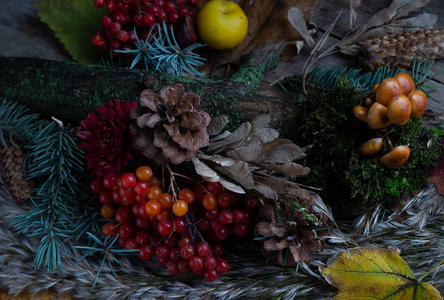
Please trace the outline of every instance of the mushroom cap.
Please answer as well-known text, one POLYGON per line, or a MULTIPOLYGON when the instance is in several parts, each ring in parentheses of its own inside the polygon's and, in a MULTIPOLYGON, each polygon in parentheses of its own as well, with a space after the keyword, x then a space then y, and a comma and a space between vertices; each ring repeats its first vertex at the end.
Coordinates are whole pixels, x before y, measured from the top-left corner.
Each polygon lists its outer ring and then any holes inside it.
POLYGON ((421 116, 424 112, 426 108, 427 104, 427 97, 425 93, 420 90, 415 90, 409 94, 408 98, 411 104, 411 114, 410 118, 417 118, 421 116))
POLYGON ((358 151, 362 157, 369 158, 374 157, 379 154, 382 149, 383 145, 383 138, 373 138, 365 142, 358 148, 358 151))
POLYGON ((353 108, 353 112, 356 118, 365 122, 367 121, 367 117, 369 109, 365 107, 361 106, 356 106, 353 108))
POLYGON ((367 119, 367 121, 369 128, 374 129, 380 129, 389 126, 391 123, 387 115, 387 107, 386 107, 378 102, 375 102, 370 108, 368 112, 367 119))
POLYGON ((408 96, 411 92, 415 90, 415 86, 416 86, 411 76, 404 72, 402 72, 397 74, 393 77, 396 81, 397 80, 401 87, 402 93, 403 95, 408 96))
POLYGON ((376 101, 385 106, 387 106, 392 99, 402 94, 402 91, 401 86, 398 81, 393 78, 387 78, 382 81, 379 85, 376 91, 376 101))
POLYGON ((394 124, 398 126, 403 126, 407 123, 410 118, 411 112, 411 104, 408 97, 404 95, 400 95, 400 96, 393 98, 390 102, 387 107, 387 115, 389 120, 394 124))
POLYGON ((410 150, 408 146, 403 145, 394 148, 388 153, 383 156, 380 160, 381 165, 387 168, 395 168, 400 166, 405 163, 408 159, 409 158, 410 150))

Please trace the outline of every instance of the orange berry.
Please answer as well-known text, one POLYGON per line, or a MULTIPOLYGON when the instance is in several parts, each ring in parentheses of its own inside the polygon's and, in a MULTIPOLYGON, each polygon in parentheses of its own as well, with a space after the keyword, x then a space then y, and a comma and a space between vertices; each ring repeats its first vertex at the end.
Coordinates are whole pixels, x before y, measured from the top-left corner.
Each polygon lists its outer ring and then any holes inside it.
POLYGON ((177 200, 177 201, 173 203, 172 208, 173 213, 177 216, 180 217, 186 214, 188 210, 188 203, 183 200, 177 200))
POLYGON ((100 210, 100 214, 103 218, 107 219, 111 219, 114 216, 115 210, 113 206, 106 204, 102 206, 100 210))
POLYGON ((211 194, 207 194, 203 197, 202 201, 202 205, 205 209, 210 210, 214 210, 212 209, 216 208, 218 202, 217 201, 217 197, 211 194))
POLYGON ((140 166, 136 171, 136 176, 139 180, 143 181, 147 181, 151 179, 153 174, 152 170, 150 167, 146 166, 140 166))
POLYGON ((161 209, 161 204, 156 200, 149 200, 145 205, 145 212, 150 216, 156 216, 160 213, 161 209))
POLYGON ((157 200, 163 192, 161 188, 157 186, 151 186, 148 192, 147 196, 149 200, 157 200))
POLYGON ((155 177, 157 176, 152 176, 149 180, 148 182, 150 186, 155 186, 159 187, 160 186, 160 182, 159 178, 155 177))
POLYGON ((178 199, 184 200, 187 204, 191 204, 194 200, 195 196, 193 191, 189 189, 182 189, 178 194, 178 199))
POLYGON ((160 195, 157 200, 161 203, 162 207, 162 209, 167 209, 171 207, 173 203, 173 196, 171 194, 167 193, 164 193, 160 195))

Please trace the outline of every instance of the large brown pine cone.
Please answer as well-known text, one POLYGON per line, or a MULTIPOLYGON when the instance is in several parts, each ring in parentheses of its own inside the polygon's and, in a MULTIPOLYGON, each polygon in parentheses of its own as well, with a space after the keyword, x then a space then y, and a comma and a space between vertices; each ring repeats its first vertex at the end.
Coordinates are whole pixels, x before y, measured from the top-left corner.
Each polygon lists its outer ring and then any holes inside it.
POLYGON ((426 59, 428 55, 430 61, 444 57, 444 29, 422 29, 424 30, 411 31, 398 34, 392 34, 365 42, 361 47, 360 60, 364 68, 370 70, 374 70, 384 66, 407 68, 411 67, 415 60, 419 61, 426 59))
POLYGON ((166 86, 160 90, 159 94, 147 89, 142 92, 139 102, 140 106, 133 108, 131 112, 131 117, 135 120, 130 127, 131 131, 135 134, 134 145, 143 151, 144 155, 153 159, 159 165, 163 165, 169 162, 176 164, 193 159, 197 150, 204 146, 208 143, 209 137, 206 128, 211 119, 208 113, 196 110, 196 106, 200 103, 200 97, 196 93, 184 92, 184 87, 178 83, 173 86, 166 86))

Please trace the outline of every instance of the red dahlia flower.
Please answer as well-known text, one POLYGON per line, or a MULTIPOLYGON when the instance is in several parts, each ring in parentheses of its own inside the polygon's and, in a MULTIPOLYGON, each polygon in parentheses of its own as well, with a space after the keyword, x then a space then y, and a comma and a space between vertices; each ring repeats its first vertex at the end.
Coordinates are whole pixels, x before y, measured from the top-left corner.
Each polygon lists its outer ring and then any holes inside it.
POLYGON ((130 103, 126 100, 122 102, 116 99, 115 101, 108 101, 108 106, 102 105, 97 108, 98 117, 95 113, 89 113, 86 119, 82 120, 80 124, 83 130, 77 132, 77 136, 83 139, 78 145, 78 149, 83 149, 86 153, 85 157, 87 170, 92 170, 94 176, 100 177, 108 173, 114 174, 120 171, 122 167, 126 166, 138 151, 133 145, 133 135, 129 129, 129 125, 132 120, 130 116, 131 109, 137 106, 137 102, 133 101, 130 103))

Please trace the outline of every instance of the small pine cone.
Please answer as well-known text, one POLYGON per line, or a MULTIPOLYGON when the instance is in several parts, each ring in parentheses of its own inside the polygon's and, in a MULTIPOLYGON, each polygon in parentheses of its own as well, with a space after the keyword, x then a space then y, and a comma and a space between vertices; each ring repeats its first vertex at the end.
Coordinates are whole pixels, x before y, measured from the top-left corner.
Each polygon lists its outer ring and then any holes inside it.
POLYGON ((21 146, 16 141, 15 143, 21 148, 19 149, 15 148, 9 141, 9 139, 5 139, 7 147, 4 147, 3 143, 0 143, 0 160, 5 173, 6 181, 9 186, 9 190, 11 194, 17 201, 21 203, 25 203, 29 201, 29 196, 33 190, 33 186, 32 181, 26 180, 24 175, 23 168, 23 163, 25 159, 26 153, 21 146))
POLYGON ((407 68, 411 66, 415 60, 424 60, 430 54, 429 60, 439 59, 444 57, 444 29, 425 29, 421 30, 406 32, 399 34, 392 34, 379 38, 365 42, 361 47, 360 60, 364 68, 372 71, 383 66, 389 66, 392 68, 407 68))
POLYGON ((158 94, 148 89, 143 91, 139 100, 140 106, 136 107, 131 110, 131 117, 135 120, 130 127, 131 131, 135 134, 134 143, 135 147, 142 150, 145 156, 149 158, 153 158, 156 164, 163 165, 169 162, 176 164, 193 159, 197 151, 208 143, 209 137, 206 128, 211 119, 208 113, 194 109, 200 102, 200 98, 197 94, 188 92, 184 93, 184 87, 179 84, 172 86, 165 86, 158 94))
MULTIPOLYGON (((262 237, 261 241, 263 244, 262 251, 265 257, 273 253, 279 264, 290 267, 295 266, 301 262, 310 262, 314 260, 316 251, 323 251, 325 247, 324 241, 321 237, 328 233, 328 228, 326 223, 328 219, 326 215, 316 215, 311 212, 307 216, 308 211, 305 213, 285 201, 282 205, 280 210, 277 210, 275 206, 268 204, 261 206, 258 217, 262 222, 257 223, 254 234, 258 237, 262 237)), ((305 200, 300 204, 308 204, 309 201, 305 200)))

